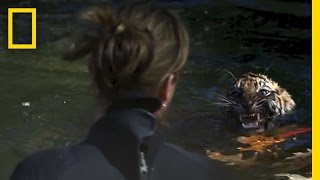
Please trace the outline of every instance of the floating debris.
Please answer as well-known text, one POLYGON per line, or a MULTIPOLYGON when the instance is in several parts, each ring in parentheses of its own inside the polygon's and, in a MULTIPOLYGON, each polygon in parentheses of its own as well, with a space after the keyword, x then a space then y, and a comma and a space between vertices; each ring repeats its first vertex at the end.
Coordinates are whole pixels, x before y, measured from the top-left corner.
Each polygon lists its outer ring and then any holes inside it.
POLYGON ((310 176, 313 174, 307 172, 310 171, 312 167, 312 162, 311 149, 309 149, 307 153, 302 153, 300 152, 296 153, 292 153, 296 155, 295 156, 289 157, 286 158, 277 162, 272 163, 270 167, 271 168, 275 170, 280 170, 283 172, 297 172, 297 171, 304 174, 305 175, 310 176), (298 166, 296 165, 299 164, 298 166))
POLYGON ((288 177, 288 179, 293 180, 312 180, 311 176, 310 178, 309 178, 302 176, 298 174, 280 173, 282 174, 275 174, 275 176, 282 177, 288 177))
POLYGON ((22 104, 21 102, 22 106, 26 107, 30 107, 31 103, 29 102, 23 102, 22 104))
POLYGON ((312 155, 312 150, 311 149, 307 149, 307 152, 298 152, 294 153, 293 152, 294 156, 288 157, 285 159, 291 159, 304 158, 308 157, 312 155))

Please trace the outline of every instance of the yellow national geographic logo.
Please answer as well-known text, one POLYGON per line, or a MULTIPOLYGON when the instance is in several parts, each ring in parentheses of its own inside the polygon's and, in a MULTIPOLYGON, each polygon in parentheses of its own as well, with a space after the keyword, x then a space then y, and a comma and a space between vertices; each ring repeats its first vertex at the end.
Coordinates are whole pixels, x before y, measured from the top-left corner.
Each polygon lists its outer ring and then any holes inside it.
POLYGON ((36 8, 8 8, 8 49, 36 49, 36 8), (16 13, 31 13, 32 19, 32 40, 31 44, 13 44, 13 14, 16 13))

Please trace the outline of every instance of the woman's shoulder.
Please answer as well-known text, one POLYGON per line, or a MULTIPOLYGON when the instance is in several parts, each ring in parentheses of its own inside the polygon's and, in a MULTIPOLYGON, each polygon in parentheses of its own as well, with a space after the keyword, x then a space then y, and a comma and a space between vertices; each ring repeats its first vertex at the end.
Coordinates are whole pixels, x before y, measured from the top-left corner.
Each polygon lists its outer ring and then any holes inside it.
POLYGON ((63 165, 65 166, 67 165, 71 165, 76 162, 80 160, 79 158, 81 155, 81 160, 88 158, 86 155, 91 154, 90 158, 100 155, 98 150, 93 146, 88 145, 84 144, 77 144, 75 145, 71 145, 58 147, 37 152, 27 157, 20 162, 20 164, 32 165, 31 167, 37 166, 41 166, 42 168, 46 166, 53 166, 59 167, 63 165), (92 152, 94 155, 96 156, 92 156, 92 152))
POLYGON ((103 155, 96 147, 86 144, 78 144, 76 145, 66 146, 53 149, 45 150, 34 154, 24 159, 18 164, 13 173, 10 180, 28 180, 30 179, 35 180, 40 179, 53 180, 60 179, 58 180, 71 179, 75 179, 79 180, 84 179, 90 179, 96 177, 119 177, 115 179, 121 179, 121 174, 113 167, 112 167, 108 161, 106 161, 103 155))

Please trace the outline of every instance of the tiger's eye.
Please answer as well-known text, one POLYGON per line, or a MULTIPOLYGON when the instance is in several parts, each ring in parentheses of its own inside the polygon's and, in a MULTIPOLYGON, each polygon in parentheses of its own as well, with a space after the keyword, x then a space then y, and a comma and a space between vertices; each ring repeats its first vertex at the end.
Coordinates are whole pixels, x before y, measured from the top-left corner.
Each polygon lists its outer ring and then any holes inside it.
POLYGON ((231 94, 231 96, 238 98, 242 95, 241 94, 239 91, 232 91, 231 94))
POLYGON ((271 93, 272 92, 266 89, 262 89, 258 92, 263 96, 265 96, 265 97, 270 95, 271 93))

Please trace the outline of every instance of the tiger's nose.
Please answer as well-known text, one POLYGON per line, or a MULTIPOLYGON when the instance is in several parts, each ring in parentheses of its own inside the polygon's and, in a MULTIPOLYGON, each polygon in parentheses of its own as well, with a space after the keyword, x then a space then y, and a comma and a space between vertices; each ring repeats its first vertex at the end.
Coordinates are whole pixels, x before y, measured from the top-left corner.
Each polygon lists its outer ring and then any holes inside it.
POLYGON ((244 109, 249 112, 251 111, 253 106, 253 102, 249 100, 243 100, 241 103, 244 109))

